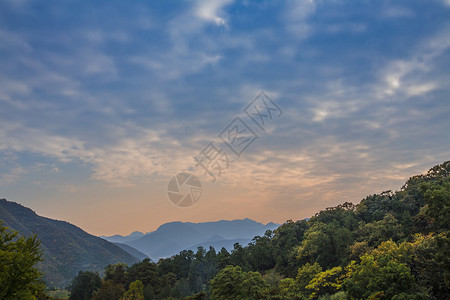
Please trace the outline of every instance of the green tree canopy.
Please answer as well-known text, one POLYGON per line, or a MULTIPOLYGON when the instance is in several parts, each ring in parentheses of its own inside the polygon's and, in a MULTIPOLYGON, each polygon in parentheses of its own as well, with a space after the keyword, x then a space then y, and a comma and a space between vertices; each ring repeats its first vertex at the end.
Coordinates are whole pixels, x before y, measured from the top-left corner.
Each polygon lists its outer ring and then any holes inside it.
POLYGON ((144 298, 144 287, 143 283, 139 280, 138 280, 131 282, 129 288, 126 293, 125 291, 124 298, 126 300, 143 300, 144 298))
POLYGON ((243 272, 241 267, 229 265, 220 271, 210 282, 211 288, 211 299, 225 300, 230 299, 258 299, 258 295, 267 285, 259 272, 243 272))
POLYGON ((98 273, 89 271, 79 271, 78 275, 72 280, 70 291, 71 293, 69 300, 88 300, 92 297, 94 292, 101 288, 101 279, 98 273))
POLYGON ((39 282, 42 275, 36 266, 37 263, 42 260, 42 252, 40 248, 40 243, 36 235, 29 237, 20 236, 17 231, 11 230, 4 226, 2 221, 0 221, 0 299, 32 299, 33 295, 36 295, 42 292, 44 286, 39 282))
POLYGON ((360 263, 352 262, 346 269, 346 278, 344 282, 344 288, 348 295, 357 299, 396 299, 427 299, 428 296, 423 288, 417 284, 409 268, 406 263, 401 262, 401 258, 406 249, 400 249, 396 242, 388 241, 383 243, 370 254, 367 253, 362 256, 360 263))

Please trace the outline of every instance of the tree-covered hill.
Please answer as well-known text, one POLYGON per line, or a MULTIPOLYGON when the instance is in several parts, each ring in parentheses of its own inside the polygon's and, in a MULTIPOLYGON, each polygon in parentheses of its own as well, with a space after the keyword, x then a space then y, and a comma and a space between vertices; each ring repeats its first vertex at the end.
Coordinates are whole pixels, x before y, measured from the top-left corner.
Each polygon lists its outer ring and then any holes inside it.
POLYGON ((23 235, 29 236, 36 234, 41 243, 41 247, 43 251, 43 261, 39 263, 39 267, 45 274, 45 280, 48 286, 63 286, 69 283, 72 278, 77 274, 79 270, 87 270, 102 271, 107 265, 121 262, 131 264, 140 261, 117 246, 105 240, 87 233, 81 229, 67 222, 55 220, 39 216, 30 209, 16 203, 8 201, 5 199, 0 199, 0 218, 6 227, 18 231, 23 235))
POLYGON ((411 177, 398 192, 387 191, 368 196, 358 204, 346 203, 320 211, 308 220, 288 221, 273 231, 268 230, 263 236, 256 236, 246 247, 236 243, 230 254, 224 247, 219 251, 211 247, 207 249, 200 247, 195 251, 185 250, 169 258, 160 260, 156 263, 146 260, 128 267, 123 264, 107 266, 103 279, 94 273, 81 273, 74 279, 72 300, 85 291, 94 299, 123 299, 133 295, 134 299, 298 299, 450 299, 450 161, 434 167, 425 174, 411 177), (96 286, 85 286, 84 282, 96 282, 96 286))

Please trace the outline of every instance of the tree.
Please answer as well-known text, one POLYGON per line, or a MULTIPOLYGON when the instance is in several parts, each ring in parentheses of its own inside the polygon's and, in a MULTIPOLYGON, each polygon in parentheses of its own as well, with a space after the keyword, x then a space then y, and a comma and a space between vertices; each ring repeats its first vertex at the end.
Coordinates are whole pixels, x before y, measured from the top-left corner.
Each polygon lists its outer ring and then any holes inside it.
POLYGON ((344 289, 348 295, 357 299, 394 299, 395 296, 398 299, 425 299, 429 298, 425 291, 415 281, 410 269, 405 263, 401 262, 405 250, 399 248, 395 242, 389 241, 383 243, 376 249, 369 254, 367 253, 362 256, 360 263, 352 262, 346 269, 346 278, 344 281, 344 289))
POLYGON ((210 281, 211 299, 225 300, 228 299, 258 299, 259 293, 268 286, 264 281, 260 273, 256 272, 243 272, 241 267, 229 265, 223 269, 210 281))
POLYGON ((27 299, 42 292, 44 287, 39 281, 42 275, 36 266, 37 263, 42 260, 42 252, 40 248, 40 243, 36 235, 29 237, 20 236, 17 231, 10 230, 4 226, 2 221, 0 221, 0 299, 27 299))
POLYGON ((125 292, 124 297, 125 300, 143 300, 144 298, 144 287, 143 283, 139 280, 136 280, 131 283, 127 292, 125 292))
POLYGON ((345 262, 350 252, 350 245, 353 244, 353 233, 348 229, 344 227, 340 227, 337 221, 333 220, 332 222, 327 224, 320 222, 316 222, 306 231, 304 240, 299 248, 297 257, 300 264, 311 263, 318 262, 322 267, 327 268, 337 266, 345 262))
POLYGON ((248 258, 248 248, 246 247, 242 247, 239 243, 235 243, 232 251, 230 257, 230 261, 232 265, 237 266, 241 266, 245 271, 251 270, 251 266, 249 265, 248 258))
POLYGON ((361 257, 366 253, 367 253, 374 249, 370 247, 369 246, 367 241, 363 241, 361 242, 356 242, 351 246, 350 247, 351 254, 350 255, 350 259, 358 262, 360 261, 360 257, 361 257))
POLYGON ((297 282, 292 278, 286 278, 282 280, 281 280, 279 284, 279 291, 272 298, 268 298, 266 299, 295 300, 300 300, 307 299, 307 297, 302 294, 299 288, 299 286, 297 282))
POLYGON ((316 277, 316 275, 322 272, 322 269, 318 263, 311 264, 307 263, 300 268, 298 270, 297 276, 295 281, 298 288, 303 294, 307 294, 309 292, 307 288, 306 288, 312 279, 316 277))
POLYGON ((273 251, 273 246, 271 242, 272 232, 268 229, 263 237, 258 236, 254 237, 252 241, 248 246, 248 250, 249 262, 253 269, 257 271, 263 271, 271 269, 275 266, 275 261, 273 251))
POLYGON ((425 200, 427 204, 425 213, 430 219, 432 223, 431 225, 433 230, 437 232, 442 232, 450 230, 450 181, 448 178, 447 181, 441 185, 439 184, 426 183, 422 184, 420 188, 425 200))
POLYGON ((358 221, 356 217, 355 212, 357 206, 349 202, 345 202, 344 204, 341 204, 335 207, 330 207, 325 210, 319 212, 312 218, 310 220, 311 223, 320 222, 327 224, 336 222, 340 227, 343 227, 353 231, 358 227, 358 221))
POLYGON ((90 300, 94 292, 101 288, 101 279, 98 273, 89 271, 79 271, 78 275, 73 279, 70 290, 71 294, 69 300, 90 300))
POLYGON ((327 295, 333 295, 342 288, 342 284, 344 276, 342 267, 339 266, 319 273, 311 280, 309 285, 306 286, 306 288, 312 291, 310 298, 315 299, 320 296, 327 295))
POLYGON ((381 242, 386 241, 390 239, 395 241, 399 241, 400 239, 404 237, 403 227, 397 219, 391 214, 387 213, 382 220, 377 221, 361 225, 358 231, 359 241, 367 241, 368 245, 372 247, 375 247, 381 244, 381 242))
POLYGON ((110 280, 106 280, 108 281, 103 281, 100 289, 93 294, 92 300, 117 300, 122 299, 122 297, 125 292, 124 286, 122 284, 118 283, 119 284, 115 284, 110 280))
POLYGON ((105 269, 105 274, 104 279, 107 280, 111 280, 113 284, 120 284, 125 285, 127 281, 126 278, 127 265, 123 263, 119 263, 112 265, 108 265, 105 269))
POLYGON ((231 264, 230 258, 230 254, 227 250, 226 248, 222 247, 221 251, 218 253, 217 254, 217 267, 220 269, 222 269, 228 265, 231 264))
POLYGON ((438 235, 416 235, 415 240, 411 243, 403 242, 399 247, 402 251, 400 259, 410 267, 411 272, 419 286, 428 287, 431 295, 438 299, 445 299, 450 293, 450 240, 448 234, 442 233, 438 235))
POLYGON ((176 282, 172 290, 172 295, 179 298, 188 296, 191 294, 191 290, 188 282, 184 277, 176 282))
POLYGON ((148 285, 157 286, 159 282, 156 265, 149 260, 151 259, 146 258, 140 262, 135 264, 128 268, 126 276, 127 280, 125 287, 128 287, 133 281, 140 280, 144 285, 148 285))
POLYGON ((274 255, 276 269, 282 274, 286 276, 295 276, 297 269, 297 260, 296 258, 297 254, 296 247, 298 247, 303 239, 304 234, 308 227, 306 220, 296 221, 289 220, 275 230, 271 241, 273 245, 273 257, 274 255))

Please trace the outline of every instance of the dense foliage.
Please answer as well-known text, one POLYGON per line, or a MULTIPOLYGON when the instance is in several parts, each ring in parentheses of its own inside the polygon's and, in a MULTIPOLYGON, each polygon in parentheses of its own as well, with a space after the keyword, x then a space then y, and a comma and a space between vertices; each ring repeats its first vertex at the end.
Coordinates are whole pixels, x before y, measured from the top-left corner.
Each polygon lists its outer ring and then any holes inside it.
MULTIPOLYGON (((224 247, 218 252, 213 248, 206 249, 199 247, 197 251, 182 251, 177 255, 155 263, 147 259, 129 267, 123 264, 110 265, 106 269, 97 289, 92 292, 93 299, 209 299, 449 299, 450 288, 450 161, 432 168, 427 174, 411 177, 399 192, 388 191, 366 197, 357 205, 346 203, 321 211, 308 220, 288 221, 275 230, 266 232, 264 236, 257 236, 246 247, 236 244, 230 254, 224 247)), ((80 280, 81 272, 73 282, 80 280)))
POLYGON ((40 280, 42 275, 39 271, 36 265, 41 259, 42 253, 40 246, 40 242, 36 236, 27 237, 19 236, 18 232, 7 229, 0 220, 0 299, 35 299, 41 295, 44 287, 40 280))

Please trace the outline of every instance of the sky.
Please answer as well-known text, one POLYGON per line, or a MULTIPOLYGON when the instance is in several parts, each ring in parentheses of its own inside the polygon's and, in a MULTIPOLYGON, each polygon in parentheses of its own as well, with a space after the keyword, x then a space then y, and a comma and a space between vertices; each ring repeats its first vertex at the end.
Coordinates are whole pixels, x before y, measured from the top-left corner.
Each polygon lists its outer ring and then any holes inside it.
POLYGON ((178 221, 200 222, 249 218, 264 223, 308 218, 321 210, 347 201, 357 203, 366 196, 388 190, 399 190, 408 178, 450 159, 450 0, 411 1, 343 1, 339 0, 259 1, 111 1, 1 0, 0 5, 0 197, 23 204, 43 216, 70 222, 95 235, 128 234, 133 231, 150 232, 165 222, 178 221), (194 205, 182 208, 172 204, 167 193, 169 180, 183 171, 196 175, 202 186, 202 195, 194 205), (275 103, 280 111, 260 107, 266 124, 262 129, 244 111, 262 91, 267 104, 275 103), (211 148, 216 150, 215 162, 203 167, 195 158, 212 158, 211 148), (247 147, 236 156, 229 146, 237 141, 247 147), (250 129, 242 134, 242 123, 250 129), (246 133, 256 138, 247 140, 246 133))

